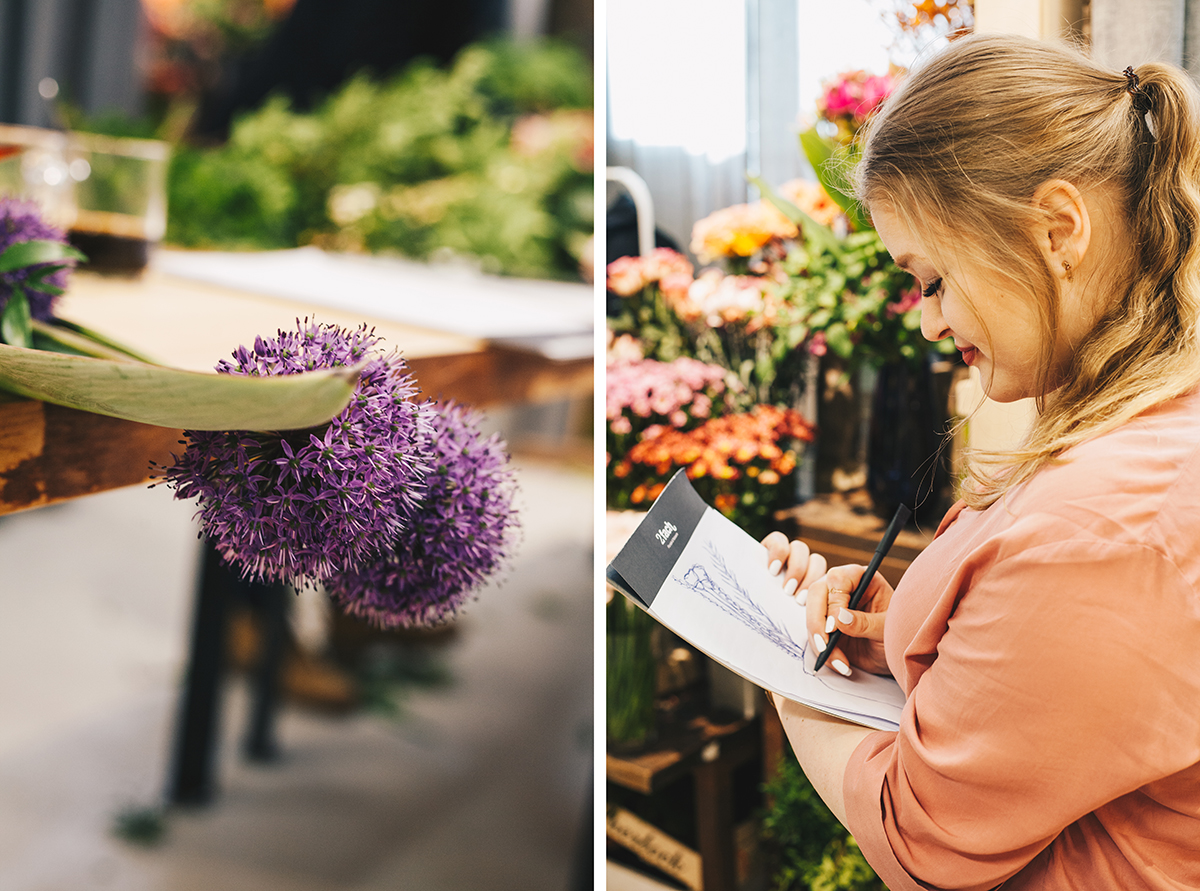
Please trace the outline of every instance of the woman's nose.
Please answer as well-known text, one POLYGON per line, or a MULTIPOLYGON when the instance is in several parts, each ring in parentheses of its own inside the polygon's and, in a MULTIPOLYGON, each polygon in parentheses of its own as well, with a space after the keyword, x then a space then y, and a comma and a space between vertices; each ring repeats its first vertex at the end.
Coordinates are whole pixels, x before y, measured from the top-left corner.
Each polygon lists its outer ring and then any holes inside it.
POLYGON ((921 331, 923 336, 932 343, 951 336, 951 331, 941 313, 940 300, 933 296, 923 296, 921 304, 921 331))

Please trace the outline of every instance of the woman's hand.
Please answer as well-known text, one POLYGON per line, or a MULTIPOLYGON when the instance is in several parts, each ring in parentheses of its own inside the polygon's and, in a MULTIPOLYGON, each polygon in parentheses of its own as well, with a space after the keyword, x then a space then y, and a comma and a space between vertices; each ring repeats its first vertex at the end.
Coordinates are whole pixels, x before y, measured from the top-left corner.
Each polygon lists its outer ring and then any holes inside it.
POLYGON ((773 575, 784 574, 784 590, 787 595, 795 597, 803 607, 809 586, 826 574, 827 562, 823 556, 811 552, 804 542, 797 540, 789 542, 783 533, 776 531, 767 535, 762 541, 768 552, 769 567, 773 575))
POLYGON ((865 566, 845 565, 833 568, 822 577, 809 584, 806 605, 807 628, 818 651, 823 651, 828 644, 829 635, 835 628, 843 634, 825 664, 849 677, 853 666, 875 674, 890 674, 884 655, 883 639, 886 614, 893 592, 891 585, 877 572, 872 579, 858 605, 858 610, 847 609, 851 595, 865 571, 865 566))

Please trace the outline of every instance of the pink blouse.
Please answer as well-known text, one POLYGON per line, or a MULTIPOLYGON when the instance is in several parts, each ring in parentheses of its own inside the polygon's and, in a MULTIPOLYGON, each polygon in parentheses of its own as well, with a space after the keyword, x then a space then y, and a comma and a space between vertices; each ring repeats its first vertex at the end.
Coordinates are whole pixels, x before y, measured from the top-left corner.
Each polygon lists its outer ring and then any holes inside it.
POLYGON ((858 746, 846 769, 844 788, 850 831, 891 891, 925 888, 984 889, 1165 889, 1200 888, 1200 396, 1193 394, 1150 411, 1114 432, 1082 445, 983 512, 955 507, 943 521, 937 537, 909 569, 891 601, 885 637, 889 666, 908 696, 899 732, 874 732, 858 746))

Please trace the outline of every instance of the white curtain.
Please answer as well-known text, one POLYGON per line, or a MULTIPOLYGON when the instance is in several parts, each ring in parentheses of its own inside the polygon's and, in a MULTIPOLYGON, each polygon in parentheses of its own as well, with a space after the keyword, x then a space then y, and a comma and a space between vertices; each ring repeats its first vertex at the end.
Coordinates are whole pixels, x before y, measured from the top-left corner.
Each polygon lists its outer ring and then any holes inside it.
POLYGON ((747 55, 745 0, 609 0, 607 11, 608 55, 607 164, 631 167, 646 181, 654 200, 656 224, 686 250, 693 222, 720 208, 746 201, 747 55))

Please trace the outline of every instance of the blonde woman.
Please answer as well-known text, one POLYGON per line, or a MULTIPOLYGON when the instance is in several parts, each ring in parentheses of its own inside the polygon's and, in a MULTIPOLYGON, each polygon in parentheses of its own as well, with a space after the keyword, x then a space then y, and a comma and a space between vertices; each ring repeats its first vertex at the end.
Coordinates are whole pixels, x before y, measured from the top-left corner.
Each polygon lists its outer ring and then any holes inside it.
POLYGON ((873 732, 776 699, 783 725, 808 776, 890 889, 1200 889, 1200 261, 1200 115, 1195 91, 1181 71, 1159 63, 1111 71, 1068 49, 1012 38, 978 36, 957 41, 910 76, 870 126, 859 169, 859 192, 893 258, 922 283, 922 331, 931 341, 951 337, 994 400, 1036 397, 1040 411, 1024 446, 1011 454, 977 456, 963 496, 895 591, 877 575, 860 610, 845 609, 863 567, 825 568, 824 559, 776 534, 765 542, 805 596, 809 632, 822 650, 833 627, 844 633, 825 670, 891 673, 908 695, 899 732, 873 732))

